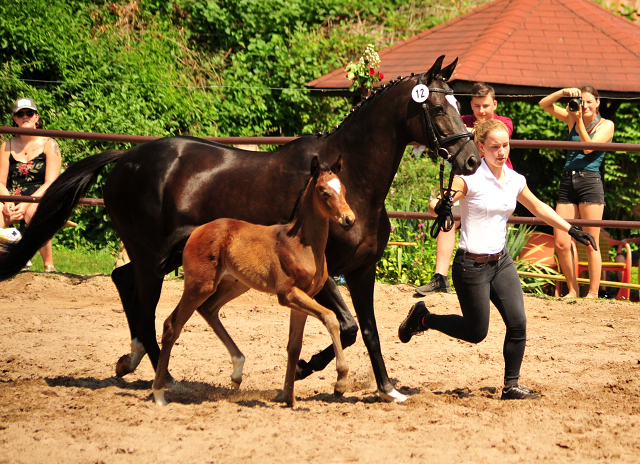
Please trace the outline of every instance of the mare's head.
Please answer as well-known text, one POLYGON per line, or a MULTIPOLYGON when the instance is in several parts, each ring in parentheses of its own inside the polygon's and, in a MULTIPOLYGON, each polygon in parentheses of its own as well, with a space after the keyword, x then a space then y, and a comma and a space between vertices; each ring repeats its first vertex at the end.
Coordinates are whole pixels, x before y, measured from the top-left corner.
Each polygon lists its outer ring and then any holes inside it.
POLYGON ((430 70, 417 76, 416 86, 412 90, 412 104, 421 105, 422 133, 422 139, 426 138, 426 144, 432 153, 450 162, 452 166, 453 173, 466 175, 475 173, 480 164, 481 160, 471 134, 466 128, 461 118, 458 103, 453 95, 453 91, 447 84, 457 64, 457 59, 443 69, 442 64, 445 56, 441 55, 435 62, 430 70))
POLYGON ((314 156, 311 163, 312 184, 315 181, 313 193, 314 197, 314 203, 316 210, 331 220, 338 223, 344 230, 348 230, 352 228, 355 222, 355 215, 346 201, 346 191, 345 187, 340 180, 337 175, 340 171, 342 166, 342 156, 330 167, 322 167, 319 162, 317 156, 314 156))

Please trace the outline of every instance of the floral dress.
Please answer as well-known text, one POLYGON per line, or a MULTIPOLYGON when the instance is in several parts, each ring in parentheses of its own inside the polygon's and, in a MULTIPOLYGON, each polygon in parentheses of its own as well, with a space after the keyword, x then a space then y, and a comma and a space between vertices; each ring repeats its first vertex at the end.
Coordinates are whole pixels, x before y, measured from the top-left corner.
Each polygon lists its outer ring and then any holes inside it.
POLYGON ((17 161, 11 153, 10 158, 9 173, 7 187, 11 195, 22 196, 30 196, 44 184, 46 169, 46 156, 44 152, 34 158, 26 162, 17 161))

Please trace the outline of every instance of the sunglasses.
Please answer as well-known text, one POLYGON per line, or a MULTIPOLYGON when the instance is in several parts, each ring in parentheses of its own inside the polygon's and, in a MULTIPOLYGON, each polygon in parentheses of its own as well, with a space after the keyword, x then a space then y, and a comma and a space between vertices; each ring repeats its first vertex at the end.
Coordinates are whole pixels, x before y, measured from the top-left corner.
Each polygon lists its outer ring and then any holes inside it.
POLYGON ((26 115, 27 116, 30 118, 33 117, 34 114, 37 114, 37 112, 33 110, 28 110, 26 111, 19 111, 14 114, 14 116, 20 118, 26 115))

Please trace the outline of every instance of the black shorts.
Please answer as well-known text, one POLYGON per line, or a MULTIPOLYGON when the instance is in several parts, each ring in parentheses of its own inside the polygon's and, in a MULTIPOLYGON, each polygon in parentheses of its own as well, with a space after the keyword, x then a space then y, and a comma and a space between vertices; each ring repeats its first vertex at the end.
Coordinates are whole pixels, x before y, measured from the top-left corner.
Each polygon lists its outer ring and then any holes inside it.
POLYGON ((605 204, 603 186, 600 173, 599 172, 579 170, 581 171, 563 171, 561 179, 557 204, 578 204, 590 203, 605 204))

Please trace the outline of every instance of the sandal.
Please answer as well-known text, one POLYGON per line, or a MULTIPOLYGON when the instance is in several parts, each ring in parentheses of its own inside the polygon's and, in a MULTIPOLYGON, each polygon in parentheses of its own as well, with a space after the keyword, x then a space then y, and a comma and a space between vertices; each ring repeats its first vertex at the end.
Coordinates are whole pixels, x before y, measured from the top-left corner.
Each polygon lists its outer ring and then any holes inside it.
POLYGON ((45 266, 45 271, 46 273, 50 273, 57 272, 56 268, 52 265, 49 265, 45 266))

